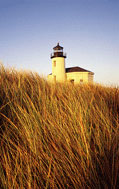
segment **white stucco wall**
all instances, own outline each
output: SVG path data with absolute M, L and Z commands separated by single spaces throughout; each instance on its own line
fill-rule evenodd
M 56 81 L 61 82 L 65 82 L 66 81 L 65 68 L 65 58 L 63 57 L 54 57 L 56 58 L 52 58 L 52 75 L 55 76 L 56 76 Z M 54 62 L 56 62 L 56 66 L 54 66 Z
M 94 79 L 94 74 L 93 73 L 89 73 L 88 76 L 88 81 L 92 83 Z
M 70 73 L 66 73 L 67 82 L 68 81 L 74 80 L 74 83 L 88 83 L 89 79 L 88 75 L 89 73 L 89 72 L 68 72 Z

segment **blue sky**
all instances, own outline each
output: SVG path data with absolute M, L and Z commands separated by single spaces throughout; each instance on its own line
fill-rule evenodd
M 67 54 L 66 67 L 77 66 L 93 71 L 95 74 L 95 81 L 99 83 L 108 84 L 114 84 L 119 85 L 119 0 L 0 0 L 0 58 L 5 66 L 15 67 L 17 69 L 29 70 L 38 72 L 41 75 L 46 75 L 52 72 L 50 54 L 53 48 L 59 41 L 64 50 Z

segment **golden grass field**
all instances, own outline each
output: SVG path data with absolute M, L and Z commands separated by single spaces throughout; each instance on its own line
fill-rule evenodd
M 39 188 L 44 189 L 57 189 L 61 188 L 74 189 L 107 189 L 109 188 L 114 189 L 119 188 L 119 87 L 108 87 L 95 84 L 91 85 L 54 84 L 51 84 L 37 74 L 28 72 L 19 72 L 13 69 L 6 69 L 2 66 L 0 66 L 0 188 L 9 189 L 21 189 L 26 188 L 31 189 L 35 189 Z

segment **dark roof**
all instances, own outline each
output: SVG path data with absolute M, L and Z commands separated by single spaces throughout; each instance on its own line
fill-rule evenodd
M 65 69 L 66 71 L 66 73 L 73 72 L 89 72 L 93 73 L 93 72 L 86 70 L 80 67 L 70 67 Z
M 65 69 L 66 73 L 73 72 L 89 72 L 93 74 L 94 74 L 94 73 L 88 70 L 86 70 L 80 67 L 70 67 Z M 52 75 L 52 73 L 48 74 L 51 75 Z
M 57 44 L 58 45 L 53 48 L 55 50 L 63 50 L 63 47 L 60 46 L 58 42 Z

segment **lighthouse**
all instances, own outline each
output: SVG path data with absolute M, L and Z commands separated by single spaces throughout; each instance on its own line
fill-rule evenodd
M 63 52 L 63 47 L 60 46 L 58 42 L 57 44 L 58 45 L 53 48 L 53 53 L 51 54 L 52 66 L 52 76 L 54 79 L 52 80 L 60 82 L 65 82 L 66 80 L 65 67 L 65 63 L 66 53 Z
M 67 82 L 73 84 L 91 83 L 93 82 L 94 74 L 94 73 L 90 71 L 83 68 L 79 67 L 78 66 L 65 68 L 65 63 L 66 53 L 63 52 L 63 47 L 60 46 L 58 42 L 57 44 L 58 45 L 53 48 L 53 53 L 51 54 L 52 66 L 52 74 L 51 72 L 48 76 L 48 81 L 51 82 L 55 83 L 58 82 L 63 83 Z

